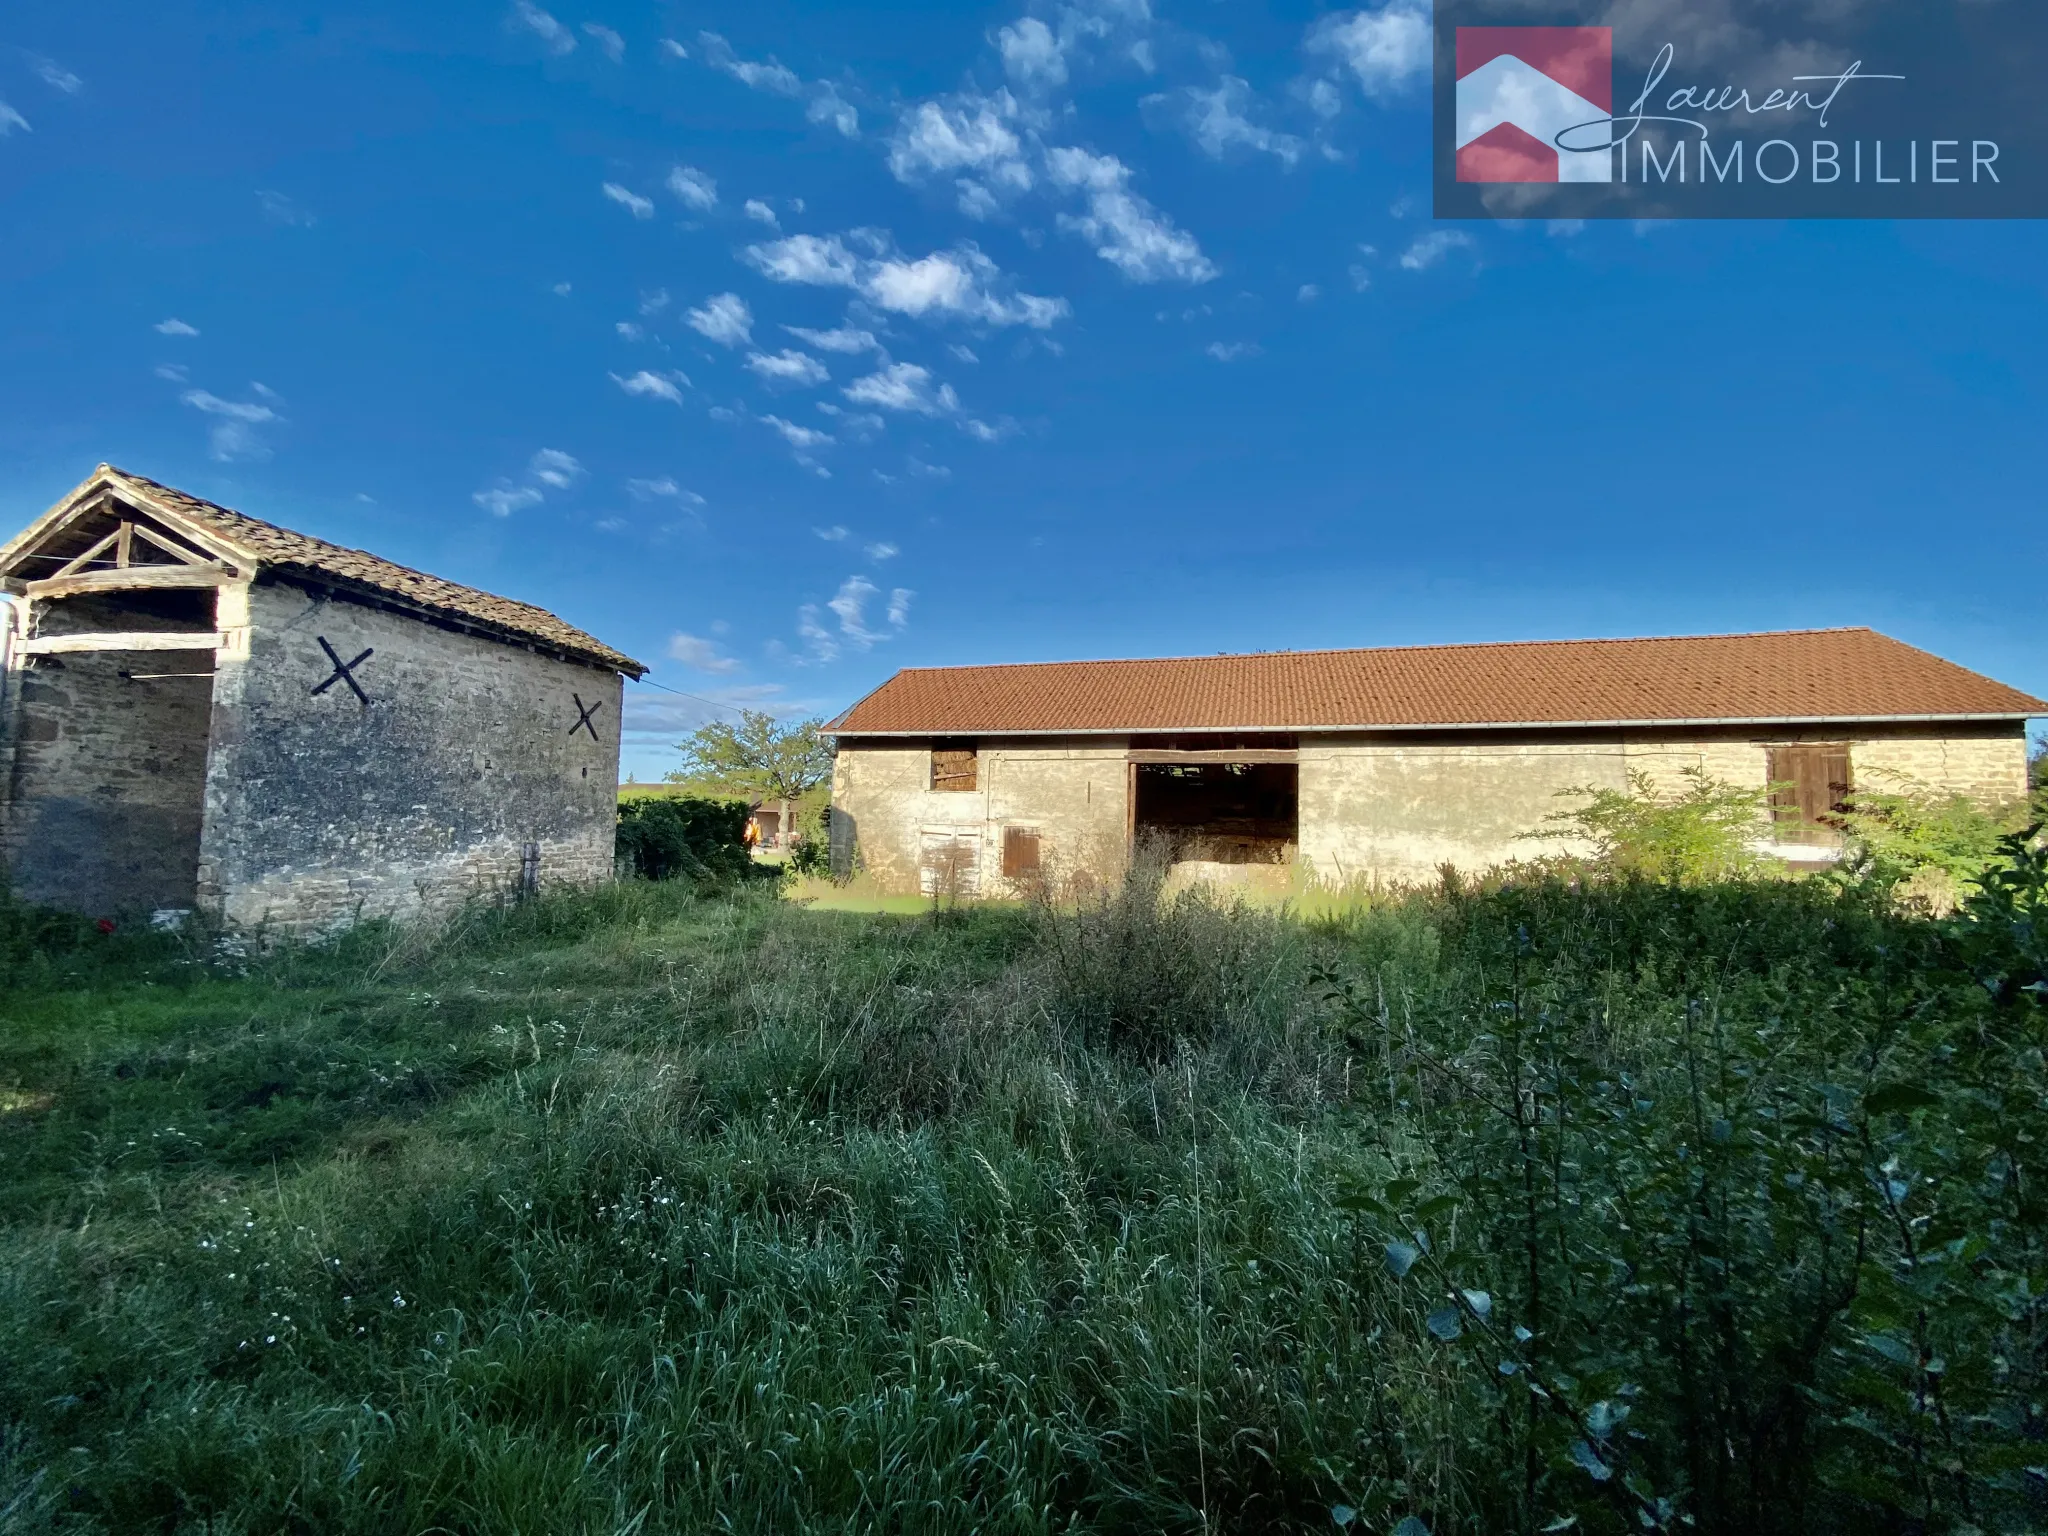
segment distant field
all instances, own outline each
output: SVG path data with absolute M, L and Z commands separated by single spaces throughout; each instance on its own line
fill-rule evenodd
M 1901 916 L 1815 883 L 1687 889 L 1546 884 L 1354 907 L 1313 921 L 1135 887 L 1088 909 L 883 913 L 638 883 L 475 917 L 432 939 L 370 927 L 333 946 L 238 963 L 164 939 L 8 929 L 0 1020 L 0 1529 L 229 1532 L 1078 1531 L 2023 1531 L 2043 1523 L 2044 1085 L 2039 1008 L 1989 964 L 2000 934 Z

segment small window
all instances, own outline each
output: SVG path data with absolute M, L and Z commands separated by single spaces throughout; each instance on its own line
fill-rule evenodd
M 1002 874 L 1007 880 L 1034 879 L 1041 871 L 1040 839 L 1038 829 L 1012 826 L 1005 828 L 1002 849 Z
M 972 792 L 978 788 L 978 753 L 973 746 L 934 747 L 931 753 L 931 788 L 936 791 Z
M 1800 745 L 1769 748 L 1767 769 L 1775 837 L 1780 844 L 1834 846 L 1841 841 L 1836 821 L 1851 791 L 1849 748 L 1845 745 Z

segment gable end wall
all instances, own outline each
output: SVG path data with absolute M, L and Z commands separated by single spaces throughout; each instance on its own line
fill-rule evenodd
M 617 674 L 459 632 L 280 580 L 224 591 L 219 622 L 227 637 L 216 682 L 199 870 L 200 901 L 233 925 L 299 932 L 324 930 L 360 917 L 439 915 L 472 896 L 515 887 L 525 843 L 540 844 L 542 882 L 594 883 L 612 877 L 622 681 Z M 323 636 L 344 661 L 373 650 L 356 673 L 371 702 L 365 707 L 343 682 L 312 693 L 334 670 L 319 642 Z M 597 741 L 579 729 L 573 693 L 596 709 Z

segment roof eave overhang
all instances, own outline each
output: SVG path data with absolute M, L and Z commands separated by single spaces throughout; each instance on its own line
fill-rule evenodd
M 1960 713 L 1759 716 L 1459 722 L 1407 722 L 1286 724 L 1073 726 L 1035 730 L 953 723 L 916 729 L 874 730 L 832 722 L 823 733 L 842 738 L 885 739 L 924 739 L 936 736 L 1029 737 L 1119 736 L 1169 734 L 1271 734 L 1324 735 L 1531 730 L 1660 729 L 1711 727 L 1764 727 L 1793 728 L 1896 724 L 2019 723 L 2038 716 L 2037 712 L 2015 711 Z

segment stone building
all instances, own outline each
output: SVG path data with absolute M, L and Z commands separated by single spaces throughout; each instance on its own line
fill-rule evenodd
M 0 848 L 18 898 L 102 916 L 200 908 L 235 926 L 313 932 L 364 916 L 433 914 L 477 892 L 548 882 L 596 882 L 612 876 L 622 677 L 642 675 L 641 665 L 544 611 L 304 536 L 105 466 L 0 551 L 0 580 L 12 597 L 0 718 Z
M 1626 789 L 1632 771 L 1648 772 L 1660 792 L 1677 792 L 1686 767 L 1744 786 L 1778 786 L 1759 844 L 1788 862 L 1821 862 L 1839 853 L 1828 813 L 1855 787 L 1915 783 L 1995 804 L 2026 794 L 2026 720 L 2048 704 L 1865 628 L 1689 638 L 1502 644 L 903 670 L 831 724 L 839 746 L 834 783 L 833 855 L 843 870 L 855 859 L 887 889 L 1012 895 L 1046 876 L 1113 875 L 1148 834 L 1211 879 L 1389 885 L 1432 881 L 1446 864 L 1467 872 L 1563 849 L 1526 837 L 1570 801 L 1559 793 L 1577 785 Z

